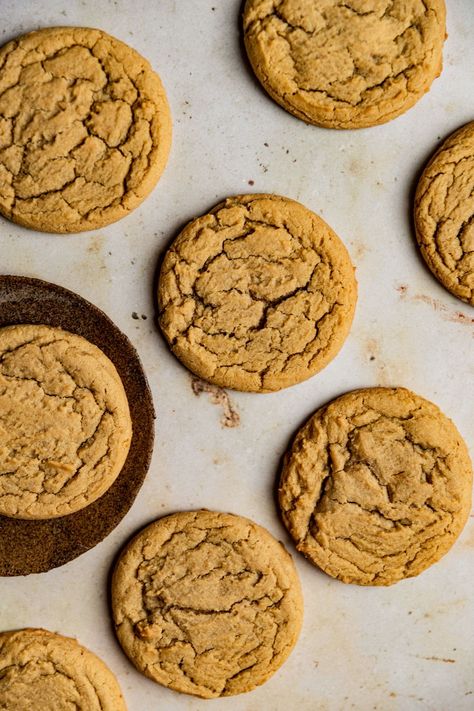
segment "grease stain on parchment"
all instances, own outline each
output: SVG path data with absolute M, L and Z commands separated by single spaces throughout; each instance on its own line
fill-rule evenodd
M 444 320 L 465 325 L 472 326 L 474 325 L 474 319 L 460 311 L 454 311 L 439 300 L 424 294 L 411 294 L 408 285 L 398 285 L 396 289 L 402 300 L 407 300 L 424 303 L 432 307 L 435 311 L 440 313 Z
M 93 287 L 95 294 L 102 296 L 102 302 L 108 301 L 111 281 L 110 266 L 107 262 L 106 243 L 106 236 L 103 234 L 95 234 L 90 239 L 86 250 L 83 254 L 82 259 L 77 262 L 76 271 L 76 276 L 78 279 L 78 283 Z
M 351 255 L 356 262 L 360 262 L 366 255 L 370 251 L 368 245 L 361 240 L 350 240 L 351 251 L 350 249 Z
M 367 337 L 362 341 L 362 346 L 365 357 L 375 370 L 377 383 L 379 386 L 392 387 L 400 383 L 405 381 L 405 374 L 404 369 L 410 360 L 401 358 L 389 359 L 383 351 L 380 342 L 372 337 Z
M 222 427 L 227 428 L 234 428 L 240 426 L 240 416 L 236 407 L 232 402 L 228 394 L 224 389 L 209 383 L 197 377 L 193 376 L 191 380 L 191 387 L 195 396 L 198 396 L 202 393 L 208 393 L 212 404 L 220 406 L 222 410 L 220 422 Z

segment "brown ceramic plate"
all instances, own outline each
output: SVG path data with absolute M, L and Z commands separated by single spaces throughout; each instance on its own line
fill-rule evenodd
M 74 293 L 56 285 L 36 279 L 9 275 L 0 277 L 0 327 L 20 323 L 36 323 L 60 327 L 82 336 L 101 348 L 114 364 L 121 378 L 128 398 L 133 426 L 133 437 L 129 453 L 121 473 L 107 492 L 98 500 L 76 513 L 60 518 L 48 520 L 20 520 L 0 516 L 0 576 L 13 576 L 44 572 L 67 563 L 96 545 L 114 529 L 130 508 L 143 482 L 150 463 L 154 437 L 154 411 L 151 393 L 138 354 L 128 339 L 101 310 Z

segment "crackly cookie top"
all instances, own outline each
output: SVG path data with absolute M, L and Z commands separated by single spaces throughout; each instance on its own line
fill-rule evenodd
M 255 194 L 229 198 L 206 215 L 188 224 L 171 246 L 163 261 L 158 288 L 159 324 L 174 353 L 191 370 L 204 379 L 223 387 L 260 392 L 277 390 L 301 381 L 321 370 L 339 351 L 349 331 L 356 303 L 357 289 L 353 268 L 344 245 L 324 221 L 299 203 L 279 196 Z
M 105 664 L 94 654 L 78 644 L 76 640 L 58 635 L 42 629 L 25 629 L 17 631 L 0 633 L 0 708 L 5 711 L 120 711 L 127 711 L 117 680 Z
M 474 122 L 471 122 L 450 136 L 436 153 L 425 169 L 419 182 L 415 198 L 415 222 L 417 238 L 423 255 L 429 267 L 442 284 L 454 295 L 474 306 Z
M 405 389 L 371 388 L 346 394 L 316 412 L 298 433 L 284 463 L 279 492 L 280 505 L 284 521 L 299 550 L 328 574 L 345 582 L 366 585 L 387 585 L 418 574 L 437 561 L 449 550 L 466 522 L 471 506 L 472 470 L 466 446 L 453 423 L 433 404 Z
M 445 36 L 445 0 L 248 0 L 244 12 L 244 38 L 248 54 L 254 70 L 268 93 L 288 111 L 308 122 L 334 128 L 358 128 L 376 125 L 390 120 L 406 111 L 427 91 L 442 68 L 442 47 Z
M 160 80 L 145 59 L 127 45 L 99 30 L 75 27 L 55 27 L 32 32 L 6 44 L 0 50 L 0 213 L 14 221 L 37 230 L 53 232 L 77 232 L 101 227 L 125 216 L 141 202 L 155 185 L 166 163 L 171 139 L 171 121 L 165 93 Z
M 0 514 L 21 519 L 46 519 L 66 515 L 83 508 L 97 499 L 113 484 L 125 461 L 132 436 L 130 415 L 125 391 L 115 367 L 101 350 L 80 336 L 53 327 L 37 325 L 19 325 L 0 328 Z
M 125 651 L 139 670 L 157 682 L 178 691 L 206 698 L 232 695 L 251 690 L 268 679 L 287 658 L 297 639 L 301 625 L 303 604 L 299 581 L 291 558 L 282 545 L 264 529 L 247 519 L 234 515 L 201 510 L 179 513 L 160 519 L 143 530 L 127 547 L 118 562 L 112 582 L 112 603 L 117 635 Z

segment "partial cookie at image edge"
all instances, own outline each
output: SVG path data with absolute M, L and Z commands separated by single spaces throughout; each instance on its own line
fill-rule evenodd
M 84 508 L 98 499 L 108 490 L 120 473 L 128 454 L 132 437 L 132 425 L 127 397 L 120 377 L 112 361 L 96 346 L 86 339 L 63 329 L 42 324 L 19 324 L 0 327 L 0 444 L 0 514 L 17 519 L 40 520 L 69 515 Z M 23 407 L 26 400 L 31 404 L 28 408 Z
M 469 305 L 474 306 L 474 120 L 456 130 L 441 144 L 425 167 L 417 185 L 414 203 L 414 218 L 416 238 L 423 258 L 437 280 L 452 294 Z
M 109 668 L 99 657 L 72 638 L 63 636 L 43 629 L 27 628 L 6 632 L 0 632 L 0 706 L 7 711 L 32 711 L 31 701 L 37 709 L 41 703 L 41 711 L 55 711 L 60 703 L 61 708 L 74 706 L 79 711 L 127 711 L 124 699 L 117 680 Z

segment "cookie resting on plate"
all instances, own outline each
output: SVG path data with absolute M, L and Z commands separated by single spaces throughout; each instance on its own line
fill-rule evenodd
M 132 435 L 132 427 L 128 403 L 123 385 L 114 365 L 101 350 L 81 336 L 50 326 L 26 324 L 0 328 L 0 514 L 18 519 L 51 519 L 76 512 L 92 503 L 108 490 L 119 474 L 129 451 Z

